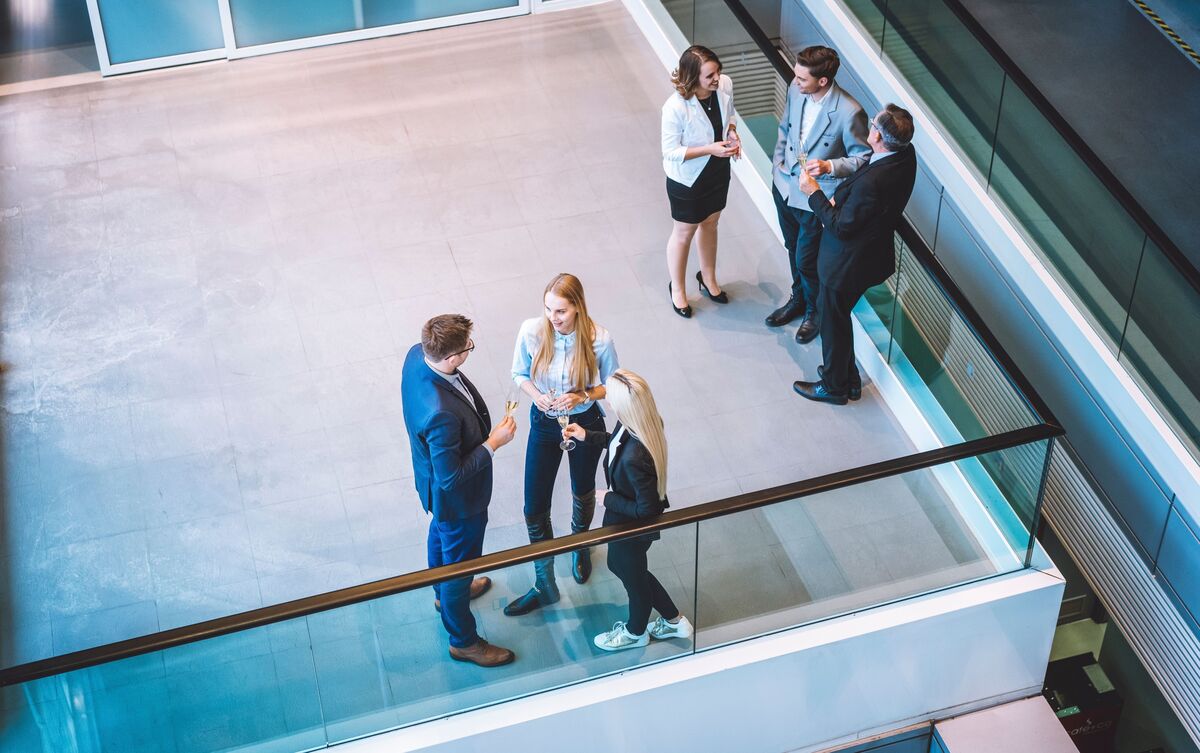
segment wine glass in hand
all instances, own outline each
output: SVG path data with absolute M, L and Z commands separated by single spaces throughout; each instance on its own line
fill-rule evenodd
M 570 415 L 565 412 L 560 412 L 557 416 L 557 421 L 561 429 L 565 429 L 570 422 Z M 575 448 L 576 443 L 573 439 L 565 438 L 561 441 L 559 447 L 561 449 L 569 452 Z
M 505 417 L 512 417 L 519 406 L 520 389 L 517 386 L 511 385 L 508 389 L 505 396 Z

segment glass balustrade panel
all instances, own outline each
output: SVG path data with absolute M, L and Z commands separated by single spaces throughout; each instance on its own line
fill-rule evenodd
M 911 597 L 1023 568 L 1033 528 L 1026 514 L 1036 506 L 1047 441 L 775 504 L 700 523 L 695 624 L 697 649 L 701 650 Z M 1005 469 L 1003 478 L 992 473 L 995 468 Z

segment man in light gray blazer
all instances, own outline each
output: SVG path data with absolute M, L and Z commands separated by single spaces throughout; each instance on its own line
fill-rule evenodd
M 841 63 L 837 53 L 828 47 L 812 46 L 799 52 L 794 68 L 795 78 L 789 86 L 773 160 L 773 195 L 792 273 L 791 293 L 788 300 L 765 319 L 770 327 L 782 326 L 803 315 L 803 320 L 796 334 L 797 342 L 806 343 L 815 338 L 819 331 L 817 255 L 822 231 L 822 224 L 808 206 L 807 197 L 800 189 L 798 179 L 803 170 L 813 176 L 827 196 L 832 196 L 838 184 L 868 162 L 872 150 L 867 143 L 868 119 L 861 105 L 833 81 Z

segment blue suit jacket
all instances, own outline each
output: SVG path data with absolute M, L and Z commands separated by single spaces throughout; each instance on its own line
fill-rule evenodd
M 418 343 L 410 349 L 404 363 L 401 388 L 404 419 L 409 437 L 417 491 L 424 509 L 440 521 L 458 520 L 483 512 L 489 504 L 492 488 L 492 456 L 483 445 L 491 429 L 491 420 L 482 398 L 474 386 L 463 377 L 464 383 L 473 396 L 475 405 L 471 405 L 462 393 L 440 376 L 425 361 L 421 347 Z

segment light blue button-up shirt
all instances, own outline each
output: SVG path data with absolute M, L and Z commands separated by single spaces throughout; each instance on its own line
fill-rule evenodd
M 540 392 L 547 394 L 552 387 L 558 396 L 575 389 L 570 376 L 570 358 L 576 343 L 576 333 L 564 335 L 555 331 L 554 355 L 545 372 L 535 375 L 531 374 L 533 357 L 539 346 L 544 321 L 541 316 L 523 321 L 517 337 L 513 358 L 512 373 L 514 383 L 519 386 L 529 379 Z M 594 324 L 595 336 L 593 346 L 599 373 L 598 381 L 584 385 L 589 389 L 604 383 L 620 367 L 612 337 L 606 329 Z M 571 411 L 572 415 L 584 412 L 593 404 L 594 400 L 585 400 Z
M 869 164 L 873 164 L 878 161 L 891 156 L 896 152 L 888 151 L 883 152 L 873 152 L 869 160 Z

